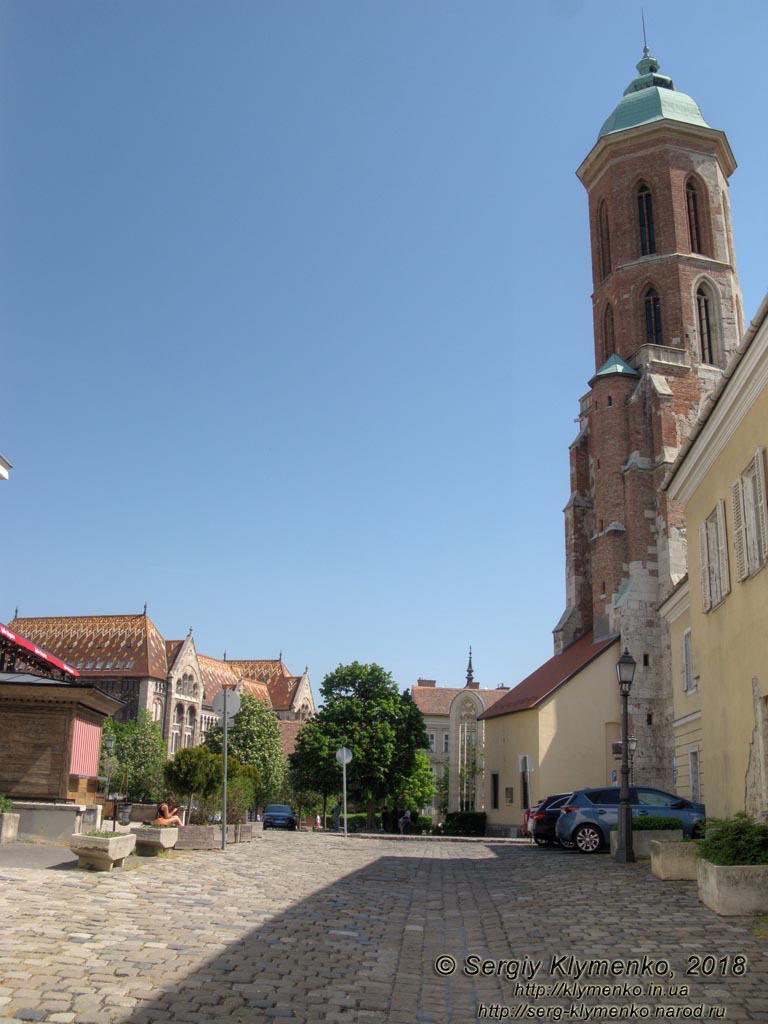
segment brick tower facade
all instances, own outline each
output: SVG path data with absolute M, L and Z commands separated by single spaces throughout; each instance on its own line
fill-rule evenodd
M 637 739 L 636 780 L 648 784 L 671 786 L 671 727 L 669 679 L 665 679 L 664 636 L 657 609 L 660 601 L 688 570 L 684 518 L 658 488 L 695 422 L 701 400 L 714 388 L 743 331 L 743 315 L 735 262 L 728 196 L 728 179 L 736 165 L 725 135 L 707 125 L 693 99 L 678 91 L 646 49 L 635 77 L 577 173 L 588 193 L 593 277 L 594 373 L 580 405 L 579 432 L 571 447 L 571 491 L 565 512 L 567 607 L 554 632 L 556 654 L 591 627 L 596 639 L 618 633 L 638 664 L 630 702 L 631 732 Z

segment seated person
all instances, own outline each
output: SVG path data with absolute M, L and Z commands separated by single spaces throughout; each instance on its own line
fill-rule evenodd
M 159 804 L 157 817 L 154 819 L 153 824 L 158 825 L 164 825 L 183 826 L 183 822 L 179 814 L 180 809 L 173 798 L 169 796 L 166 801 Z

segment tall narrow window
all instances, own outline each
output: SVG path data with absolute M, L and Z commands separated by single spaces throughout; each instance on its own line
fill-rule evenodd
M 736 557 L 736 572 L 739 582 L 756 573 L 768 562 L 768 505 L 764 467 L 764 449 L 756 450 L 755 455 L 740 477 L 731 487 L 731 494 L 734 525 L 734 546 Z
M 602 202 L 599 209 L 598 216 L 601 274 L 603 279 L 607 277 L 611 272 L 612 268 L 609 227 L 606 203 Z
M 686 197 L 688 220 L 690 249 L 692 253 L 701 253 L 704 251 L 700 219 L 700 204 L 697 186 L 693 180 L 689 180 L 686 186 Z
M 642 255 L 648 255 L 656 252 L 652 194 L 646 185 L 642 185 L 638 190 L 637 194 L 638 212 Z
M 710 515 L 699 527 L 701 579 L 703 606 L 703 610 L 707 612 L 721 603 L 730 591 L 730 577 L 725 522 L 725 510 L 724 503 L 721 499 Z
M 663 345 L 663 337 L 661 315 L 660 299 L 658 294 L 655 289 L 651 288 L 644 295 L 646 330 L 646 340 L 648 344 Z
M 615 339 L 613 310 L 611 305 L 607 305 L 604 316 L 603 335 L 604 342 L 603 363 L 615 352 Z
M 711 364 L 716 364 L 715 349 L 713 338 L 712 313 L 712 305 L 709 294 L 701 286 L 697 291 L 696 296 L 697 318 L 700 343 L 700 355 L 702 363 Z

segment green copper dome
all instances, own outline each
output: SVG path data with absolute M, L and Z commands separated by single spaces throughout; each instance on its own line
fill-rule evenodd
M 637 65 L 639 76 L 632 81 L 625 91 L 623 98 L 600 130 L 599 138 L 658 120 L 668 119 L 709 128 L 696 102 L 688 95 L 677 91 L 671 78 L 658 74 L 659 62 L 651 56 L 646 45 L 643 58 Z
M 614 353 L 608 359 L 597 371 L 593 377 L 589 382 L 590 386 L 599 378 L 617 375 L 639 378 L 641 374 L 627 362 Z

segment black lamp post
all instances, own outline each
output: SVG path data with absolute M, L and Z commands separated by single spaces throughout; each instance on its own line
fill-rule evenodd
M 630 785 L 634 785 L 634 765 L 635 755 L 638 743 L 637 737 L 630 736 L 628 739 L 629 767 L 629 779 Z
M 110 779 L 112 764 L 112 753 L 115 743 L 114 735 L 111 733 L 104 737 L 104 745 L 106 752 L 105 764 L 106 770 L 105 801 L 109 799 L 109 793 Z M 113 831 L 115 831 L 116 825 L 115 823 L 116 819 L 113 809 Z
M 616 863 L 634 863 L 632 828 L 632 812 L 629 787 L 628 699 L 634 676 L 636 663 L 626 647 L 616 666 L 618 680 L 622 701 L 622 751 L 620 804 L 618 816 L 618 841 L 615 859 Z

